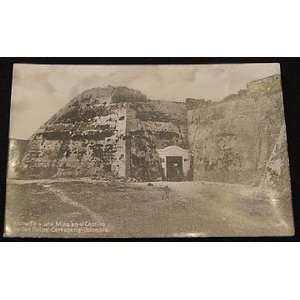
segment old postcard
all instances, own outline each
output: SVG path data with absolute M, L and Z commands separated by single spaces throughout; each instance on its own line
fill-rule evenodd
M 93 237 L 97 238 L 124 237 L 172 237 L 289 236 L 294 234 L 291 199 L 290 180 L 280 70 L 279 64 L 178 65 L 45 65 L 15 64 L 13 72 L 13 77 L 5 222 L 5 236 L 10 237 Z

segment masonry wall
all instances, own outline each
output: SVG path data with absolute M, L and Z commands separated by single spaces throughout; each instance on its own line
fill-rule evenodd
M 203 180 L 238 183 L 253 184 L 258 184 L 266 167 L 266 162 L 268 161 L 280 132 L 281 127 L 284 123 L 282 95 L 280 80 L 280 76 L 276 75 L 262 80 L 253 82 L 249 84 L 246 90 L 242 90 L 238 94 L 230 95 L 220 102 L 210 102 L 200 101 L 198 106 L 189 107 L 188 114 L 189 143 L 194 159 L 194 180 Z
M 22 163 L 24 173 L 33 176 L 50 177 L 48 176 L 67 177 L 100 176 L 105 177 L 113 176 L 120 177 L 126 176 L 125 143 L 126 117 L 126 104 L 121 103 L 112 105 L 100 104 L 96 106 L 84 107 L 76 105 L 70 109 L 64 114 L 51 123 L 49 123 L 36 133 L 29 144 L 29 149 Z
M 132 101 L 136 103 L 147 100 L 146 96 L 139 91 L 122 87 L 107 86 L 103 88 L 93 88 L 85 91 L 76 96 L 64 107 L 50 118 L 32 137 L 29 143 L 28 150 L 22 162 L 22 175 L 33 177 L 74 177 L 95 176 L 104 178 L 117 177 L 126 177 L 128 169 L 128 161 L 126 158 L 126 119 L 127 103 Z
M 184 148 L 188 148 L 187 133 L 187 119 L 185 103 L 170 102 L 166 101 L 149 100 L 142 103 L 128 103 L 127 116 L 127 155 L 130 166 L 129 167 L 130 170 L 128 176 L 140 180 L 159 180 L 163 179 L 163 174 L 158 154 L 157 149 L 161 149 L 171 145 L 176 145 Z
M 123 87 L 116 87 L 97 88 L 85 91 L 73 99 L 38 130 L 32 137 L 28 145 L 28 149 L 21 163 L 23 176 L 38 177 L 74 177 L 95 176 L 104 178 L 117 177 L 134 178 L 138 180 L 160 180 L 164 178 L 157 150 L 173 145 L 192 150 L 193 160 L 193 180 L 201 180 L 253 184 L 258 184 L 273 149 L 281 128 L 284 123 L 280 79 L 278 75 L 267 78 L 250 83 L 246 89 L 219 102 L 211 102 L 202 100 L 188 99 L 187 103 L 179 102 L 148 100 L 141 92 Z
M 278 215 L 282 218 L 283 222 L 286 222 L 283 220 L 292 220 L 293 218 L 292 214 L 291 191 L 290 181 L 289 164 L 287 153 L 286 132 L 284 124 L 280 131 L 280 132 L 268 161 L 266 163 L 266 167 L 260 182 L 260 187 L 272 201 L 274 209 L 276 209 Z

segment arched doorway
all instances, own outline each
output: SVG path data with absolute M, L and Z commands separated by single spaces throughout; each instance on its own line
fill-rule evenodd
M 173 145 L 162 149 L 157 149 L 160 159 L 163 172 L 163 176 L 164 180 L 173 181 L 181 181 L 187 179 L 190 171 L 191 165 L 191 159 L 190 155 L 189 150 L 181 148 L 181 147 Z

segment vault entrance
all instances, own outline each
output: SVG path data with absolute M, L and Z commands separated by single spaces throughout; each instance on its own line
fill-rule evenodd
M 167 176 L 167 180 L 172 181 L 179 181 L 183 179 L 183 158 L 180 156 L 166 156 L 166 162 Z
M 172 145 L 166 147 L 162 149 L 157 149 L 160 160 L 162 175 L 162 180 L 178 181 L 189 180 L 189 175 L 191 171 L 191 156 L 188 149 L 184 149 L 176 145 Z

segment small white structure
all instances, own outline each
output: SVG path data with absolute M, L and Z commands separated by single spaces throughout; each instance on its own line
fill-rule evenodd
M 188 177 L 191 166 L 191 157 L 190 153 L 188 149 L 184 149 L 178 146 L 172 145 L 174 146 L 169 146 L 162 149 L 157 149 L 160 159 L 163 171 L 164 177 L 167 180 L 181 180 Z

